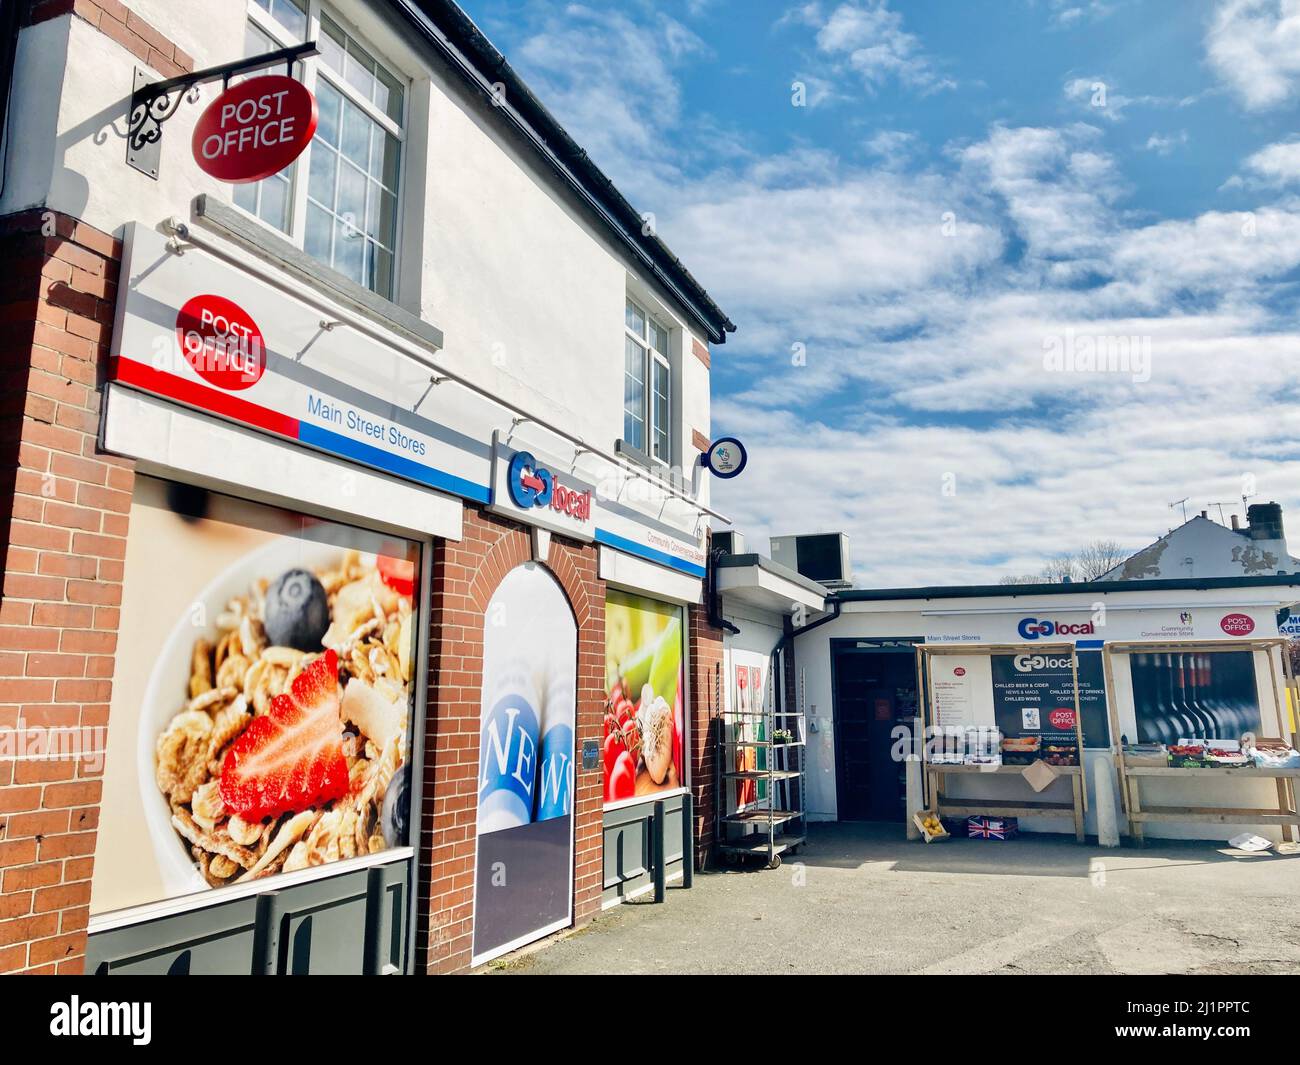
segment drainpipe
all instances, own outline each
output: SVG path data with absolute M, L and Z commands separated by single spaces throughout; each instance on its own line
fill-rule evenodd
M 837 619 L 841 615 L 842 604 L 838 597 L 832 596 L 830 600 L 832 612 L 821 618 L 811 623 L 784 633 L 774 650 L 774 655 L 777 659 L 781 670 L 783 701 L 785 690 L 785 679 L 786 649 L 796 637 Z

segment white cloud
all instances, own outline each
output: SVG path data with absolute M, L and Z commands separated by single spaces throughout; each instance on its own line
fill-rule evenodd
M 1175 133 L 1164 134 L 1154 133 L 1149 136 L 1144 146 L 1146 150 L 1154 152 L 1159 155 L 1170 155 L 1176 148 L 1186 145 L 1189 139 L 1188 134 L 1184 129 Z
M 1258 110 L 1279 106 L 1292 99 L 1300 82 L 1300 0 L 1220 0 L 1205 39 L 1208 62 L 1246 109 Z
M 868 0 L 864 3 L 841 3 L 819 27 L 816 38 L 818 48 L 827 55 L 844 57 L 869 89 L 875 90 L 892 81 L 926 93 L 955 87 L 956 83 L 939 72 L 932 58 L 924 51 L 918 38 L 904 29 L 902 16 L 888 7 L 884 0 Z
M 740 326 L 737 336 L 715 351 L 713 430 L 741 434 L 751 450 L 750 468 L 735 482 L 714 482 L 715 503 L 763 550 L 766 535 L 820 529 L 850 532 L 858 578 L 867 586 L 992 581 L 1101 536 L 1139 548 L 1170 526 L 1169 500 L 1190 496 L 1194 507 L 1239 496 L 1242 475 L 1254 475 L 1261 495 L 1300 509 L 1294 466 L 1300 455 L 1300 404 L 1285 401 L 1300 392 L 1297 330 L 1271 305 L 1300 263 L 1300 199 L 1269 192 L 1249 213 L 1210 212 L 1151 223 L 1126 211 L 1127 189 L 1095 126 L 990 127 L 976 142 L 954 145 L 934 163 L 920 163 L 899 131 L 881 130 L 856 161 L 812 146 L 759 155 L 733 130 L 721 157 L 714 137 L 698 139 L 701 117 L 684 113 L 676 78 L 708 45 L 644 56 L 645 23 L 577 10 L 566 22 L 548 23 L 518 54 L 549 105 L 634 199 L 655 204 L 660 232 Z M 1132 338 L 1150 358 L 1145 373 L 1057 369 L 1046 357 L 1050 345 Z M 1294 180 L 1289 144 L 1251 155 L 1242 170 L 1261 182 Z M 809 4 L 796 17 L 834 30 L 826 39 L 846 61 L 858 31 Z M 791 364 L 794 344 L 803 344 L 807 365 Z M 841 5 L 859 11 L 890 12 L 881 5 Z M 885 64 L 879 76 L 904 81 Z
M 1274 143 L 1254 153 L 1245 160 L 1244 167 L 1253 177 L 1268 185 L 1279 186 L 1300 182 L 1300 140 Z

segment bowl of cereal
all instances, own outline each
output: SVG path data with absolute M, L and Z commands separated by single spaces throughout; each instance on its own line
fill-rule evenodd
M 393 845 L 384 800 L 405 778 L 412 669 L 414 566 L 408 562 L 308 540 L 277 539 L 241 558 L 208 583 L 166 638 L 145 690 L 137 752 L 139 781 L 146 821 L 166 895 L 174 896 L 371 853 Z

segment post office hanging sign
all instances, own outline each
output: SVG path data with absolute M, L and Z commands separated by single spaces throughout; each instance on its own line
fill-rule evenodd
M 243 183 L 261 180 L 286 168 L 302 153 L 314 134 L 318 119 L 316 99 L 303 84 L 285 75 L 262 75 L 241 82 L 226 89 L 204 111 L 196 124 L 192 139 L 193 155 L 200 168 L 213 177 L 229 183 Z

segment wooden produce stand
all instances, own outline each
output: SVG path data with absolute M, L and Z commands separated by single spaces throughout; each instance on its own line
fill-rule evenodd
M 935 764 L 929 760 L 929 743 L 923 744 L 923 768 L 930 808 L 939 816 L 964 817 L 979 815 L 1011 817 L 1063 817 L 1072 818 L 1077 842 L 1085 842 L 1085 817 L 1087 804 L 1082 717 L 1079 698 L 1077 649 L 1073 643 L 1035 643 L 1028 644 L 917 644 L 918 675 L 923 678 L 926 698 L 921 701 L 926 738 L 931 735 L 930 726 L 938 727 L 934 708 L 933 657 L 947 655 L 960 656 L 1033 653 L 1069 654 L 1071 661 L 1075 715 L 1075 728 L 1079 754 L 1078 766 L 1051 766 L 1056 775 L 1071 779 L 1072 798 L 1069 802 L 1034 799 L 965 799 L 945 797 L 945 784 L 948 777 L 974 776 L 1001 777 L 1020 776 L 1026 767 L 1010 765 L 991 766 Z
M 1294 689 L 1295 684 L 1286 650 L 1287 638 L 1192 641 L 1138 641 L 1109 643 L 1102 649 L 1108 712 L 1115 750 L 1122 802 L 1131 837 L 1138 846 L 1145 842 L 1145 824 L 1156 822 L 1239 824 L 1282 824 L 1285 838 L 1295 842 L 1300 821 L 1296 782 L 1300 777 L 1300 768 L 1270 769 L 1255 767 L 1211 767 L 1191 768 L 1127 765 L 1117 705 L 1114 695 L 1114 656 L 1141 653 L 1210 653 L 1227 650 L 1264 651 L 1268 659 L 1274 707 L 1284 730 L 1288 727 L 1288 710 L 1279 692 L 1278 674 L 1272 650 L 1281 647 L 1286 689 Z M 1224 778 L 1275 779 L 1278 802 L 1276 808 L 1240 808 L 1164 805 L 1156 806 L 1144 805 L 1141 782 L 1164 779 L 1192 780 Z M 1292 728 L 1290 744 L 1300 750 L 1300 738 Z M 1279 740 L 1282 736 L 1261 736 Z

